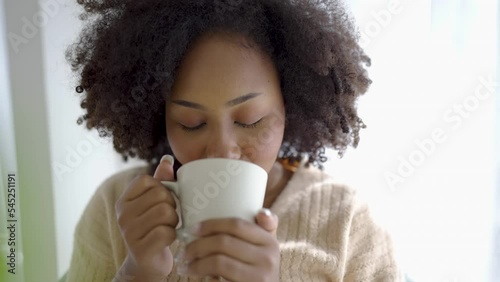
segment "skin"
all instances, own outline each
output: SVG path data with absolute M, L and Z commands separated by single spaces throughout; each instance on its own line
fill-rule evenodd
M 170 95 L 166 105 L 166 130 L 169 143 L 178 161 L 184 163 L 199 159 L 216 157 L 238 159 L 254 163 L 265 169 L 269 176 L 264 205 L 269 208 L 281 192 L 291 175 L 275 161 L 282 142 L 285 125 L 285 110 L 277 72 L 270 58 L 244 36 L 215 33 L 205 35 L 195 42 L 181 63 Z M 177 271 L 192 276 L 219 276 L 231 281 L 279 281 L 279 245 L 276 238 L 278 219 L 276 215 L 260 213 L 256 216 L 255 224 L 233 218 L 204 221 L 191 232 L 199 238 L 187 246 L 183 259 L 186 263 L 180 265 Z M 168 159 L 162 159 L 153 176 L 143 175 L 136 177 L 129 185 L 116 205 L 118 223 L 129 252 L 117 276 L 134 277 L 135 281 L 161 281 L 172 272 L 173 260 L 169 247 L 175 239 L 175 228 L 178 222 L 173 195 L 159 183 L 163 180 L 173 180 L 173 168 Z

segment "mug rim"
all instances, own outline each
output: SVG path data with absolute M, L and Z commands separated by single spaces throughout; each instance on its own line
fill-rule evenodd
M 202 158 L 204 159 L 200 159 L 194 160 L 182 165 L 177 171 L 177 173 L 181 173 L 187 165 L 188 167 L 194 165 L 195 163 L 207 161 L 232 161 L 244 163 L 244 164 L 253 166 L 261 170 L 265 173 L 267 174 L 267 173 L 264 168 L 263 168 L 256 164 L 248 161 L 239 159 L 221 158 Z

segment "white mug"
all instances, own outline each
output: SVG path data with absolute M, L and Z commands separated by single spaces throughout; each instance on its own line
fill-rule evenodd
M 254 222 L 254 218 L 262 207 L 264 199 L 268 176 L 266 171 L 258 165 L 245 161 L 220 158 L 208 158 L 194 161 L 182 165 L 177 172 L 177 182 L 165 181 L 160 182 L 176 195 L 180 202 L 181 209 L 182 227 L 185 230 L 204 220 L 222 218 L 235 217 Z

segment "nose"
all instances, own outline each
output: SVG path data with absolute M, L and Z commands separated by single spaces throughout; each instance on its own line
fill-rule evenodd
M 223 129 L 218 129 L 211 133 L 207 141 L 205 154 L 207 158 L 218 158 L 241 159 L 241 150 L 236 139 L 237 139 L 234 133 L 228 131 Z

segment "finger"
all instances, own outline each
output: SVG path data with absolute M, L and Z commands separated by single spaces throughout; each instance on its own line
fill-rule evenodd
M 159 164 L 157 167 L 155 172 L 153 176 L 155 179 L 162 180 L 174 180 L 174 173 L 173 168 L 174 160 L 173 156 L 169 155 L 164 155 L 161 159 Z
M 199 237 L 203 237 L 222 233 L 236 237 L 255 245 L 267 245 L 270 240 L 270 233 L 261 228 L 256 228 L 257 224 L 238 218 L 224 218 L 222 219 L 213 219 L 204 221 L 193 227 L 191 231 L 192 234 Z
M 161 184 L 156 181 L 150 175 L 146 175 L 137 175 L 129 184 L 129 185 L 122 195 L 118 201 L 118 203 L 131 201 L 139 197 L 145 193 L 156 185 Z
M 180 274 L 184 274 L 192 276 L 204 277 L 209 276 L 220 276 L 226 280 L 235 282 L 242 281 L 242 279 L 248 279 L 248 277 L 256 277 L 255 269 L 250 265 L 233 259 L 224 255 L 218 254 L 212 256 L 206 257 L 181 266 L 178 270 Z M 259 281 L 258 279 L 253 281 Z
M 157 226 L 162 225 L 175 229 L 178 221 L 178 217 L 175 209 L 168 205 L 163 203 L 161 203 L 152 207 L 141 216 L 135 219 L 132 225 L 126 229 L 131 233 L 134 238 L 141 240 L 152 230 Z
M 122 204 L 128 201 L 131 201 L 141 196 L 156 185 L 163 186 L 162 184 L 155 180 L 155 176 L 157 180 L 173 180 L 174 176 L 173 169 L 173 157 L 169 155 L 162 156 L 162 158 L 156 170 L 153 178 L 148 175 L 139 175 L 134 178 L 130 183 L 123 195 L 117 202 L 116 207 L 117 212 L 123 209 Z
M 124 203 L 124 207 L 129 206 L 131 207 L 127 209 L 134 213 L 134 215 L 141 216 L 148 210 L 152 207 L 160 203 L 166 203 L 174 208 L 176 207 L 176 203 L 172 194 L 161 185 L 156 185 L 147 191 L 140 197 L 128 202 Z
M 265 230 L 276 236 L 279 220 L 277 215 L 272 213 L 269 209 L 264 208 L 259 211 L 259 212 L 256 217 L 256 223 Z
M 128 240 L 136 240 L 143 237 L 152 229 L 156 226 L 161 225 L 169 226 L 174 225 L 178 218 L 174 208 L 164 203 L 161 203 L 149 208 L 142 216 L 130 215 L 130 211 L 129 213 L 124 215 L 119 218 L 119 223 L 121 231 Z
M 255 260 L 262 256 L 261 246 L 260 248 L 245 241 L 239 240 L 238 238 L 224 234 L 219 234 L 213 236 L 198 238 L 200 239 L 195 240 L 186 246 L 184 258 L 187 261 L 191 261 L 218 254 L 222 254 L 245 263 L 252 264 L 256 264 Z
M 176 238 L 176 234 L 174 229 L 163 225 L 157 225 L 154 229 L 147 233 L 145 237 L 138 241 L 136 248 L 137 251 L 146 252 L 150 251 L 151 252 L 156 252 L 159 250 L 169 246 Z

